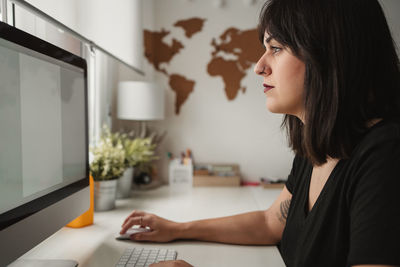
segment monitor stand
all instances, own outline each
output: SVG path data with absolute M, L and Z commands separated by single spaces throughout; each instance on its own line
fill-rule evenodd
M 76 267 L 78 266 L 78 262 L 71 260 L 18 260 L 7 266 L 10 267 L 50 267 L 48 266 L 55 267 Z

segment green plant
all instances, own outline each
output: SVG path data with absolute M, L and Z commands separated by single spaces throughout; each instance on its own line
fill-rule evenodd
M 167 132 L 160 134 L 155 131 L 151 131 L 148 129 L 146 129 L 146 135 L 138 134 L 138 132 L 132 131 L 128 133 L 121 133 L 120 135 L 123 140 L 123 144 L 125 151 L 126 156 L 125 165 L 127 167 L 135 167 L 135 177 L 140 175 L 143 173 L 153 174 L 153 161 L 158 159 L 159 157 L 155 156 L 155 151 L 162 140 L 165 136 Z
M 101 137 L 99 143 L 95 147 L 91 147 L 90 150 L 93 156 L 93 159 L 90 165 L 90 171 L 93 177 L 93 179 L 98 181 L 105 180 L 110 180 L 119 178 L 123 173 L 125 169 L 125 151 L 122 142 L 123 139 L 119 133 L 111 133 L 110 129 L 104 124 Z
M 134 167 L 142 163 L 146 163 L 158 159 L 158 157 L 154 155 L 156 146 L 156 144 L 152 144 L 151 138 L 138 138 L 130 139 L 125 133 L 121 135 L 122 144 L 124 148 L 125 152 L 125 167 Z

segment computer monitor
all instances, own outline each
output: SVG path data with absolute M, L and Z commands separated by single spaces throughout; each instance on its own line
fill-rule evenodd
M 64 50 L 2 22 L 0 26 L 0 266 L 6 266 L 87 210 L 90 203 L 88 154 L 87 85 L 87 69 L 85 60 Z

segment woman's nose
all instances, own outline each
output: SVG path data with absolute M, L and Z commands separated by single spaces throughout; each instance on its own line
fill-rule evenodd
M 256 64 L 254 68 L 254 72 L 259 75 L 269 75 L 271 71 L 270 72 L 270 68 L 267 63 L 263 55 Z

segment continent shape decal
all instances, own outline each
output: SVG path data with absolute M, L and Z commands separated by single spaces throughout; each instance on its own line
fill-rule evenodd
M 199 32 L 201 32 L 202 29 L 205 21 L 205 19 L 197 18 L 190 18 L 192 19 L 181 20 L 177 21 L 174 25 L 176 27 L 182 27 L 185 32 L 185 36 L 189 38 L 190 38 L 195 34 Z
M 172 45 L 166 44 L 163 40 L 166 36 L 170 34 L 170 32 L 163 29 L 159 32 L 155 31 L 156 32 L 147 31 L 149 30 L 144 30 L 144 52 L 145 56 L 150 63 L 154 66 L 156 70 L 160 71 L 165 74 L 168 75 L 167 71 L 165 69 L 161 69 L 160 66 L 161 63 L 169 63 L 172 59 L 180 50 L 184 48 L 183 44 L 175 39 L 172 40 Z
M 212 76 L 221 76 L 225 85 L 225 92 L 228 100 L 232 100 L 236 98 L 239 89 L 242 89 L 245 93 L 245 87 L 240 87 L 241 80 L 245 77 L 246 73 L 239 68 L 238 68 L 236 60 L 226 60 L 221 57 L 216 57 L 212 59 L 208 65 L 208 73 Z
M 229 28 L 220 36 L 218 42 L 214 38 L 211 43 L 214 48 L 211 59 L 207 66 L 207 72 L 212 76 L 221 76 L 225 86 L 225 92 L 228 100 L 234 100 L 241 89 L 244 94 L 246 88 L 241 86 L 241 81 L 246 75 L 246 73 L 252 64 L 256 63 L 263 53 L 263 49 L 258 40 L 258 33 L 257 29 L 253 29 L 242 31 L 235 28 Z M 235 56 L 235 60 L 228 60 L 223 57 L 223 55 Z
M 180 109 L 183 103 L 185 102 L 189 95 L 194 89 L 195 82 L 191 80 L 186 79 L 185 77 L 178 74 L 172 74 L 171 76 L 170 74 L 169 84 L 174 92 L 176 93 L 175 111 L 176 115 L 180 113 Z

